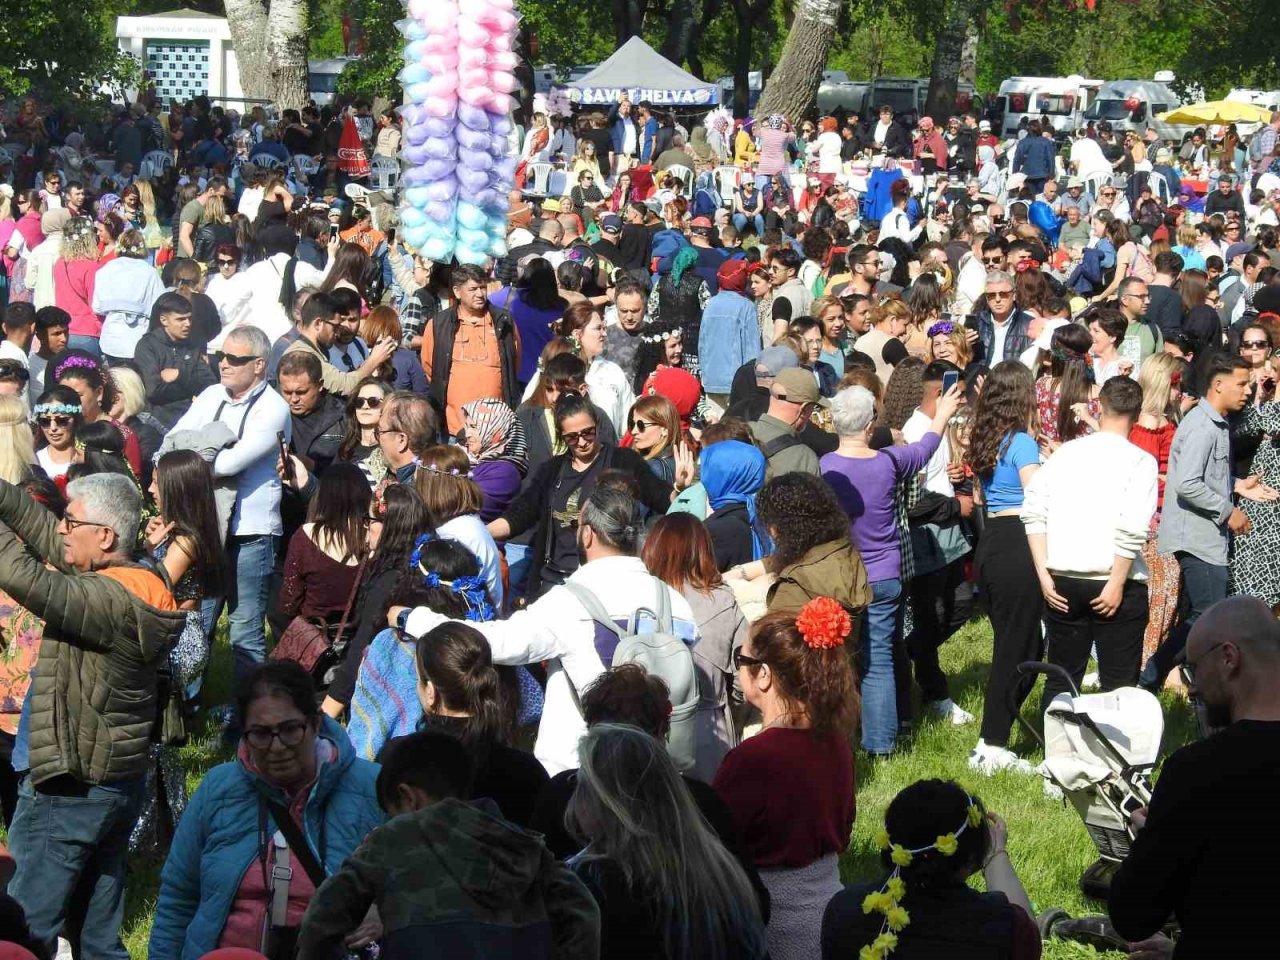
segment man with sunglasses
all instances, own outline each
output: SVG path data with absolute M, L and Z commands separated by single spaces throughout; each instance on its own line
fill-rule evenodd
M 1134 941 L 1151 936 L 1153 943 L 1172 949 L 1159 932 L 1173 915 L 1180 926 L 1177 957 L 1260 957 L 1260 945 L 1272 941 L 1274 905 L 1280 893 L 1274 862 L 1274 799 L 1280 787 L 1280 628 L 1263 600 L 1237 595 L 1216 604 L 1205 612 L 1188 638 L 1185 667 L 1193 695 L 1203 703 L 1208 724 L 1221 730 L 1208 738 L 1182 748 L 1165 759 L 1149 805 L 1130 814 L 1136 833 L 1129 854 L 1113 877 L 1108 900 L 1111 920 L 1121 935 Z M 1224 925 L 1220 914 L 1209 906 L 1223 889 L 1233 885 L 1232 922 Z
M 266 382 L 267 357 L 271 346 L 265 334 L 255 326 L 243 326 L 231 330 L 215 355 L 221 382 L 204 390 L 170 432 L 170 437 L 184 430 L 200 431 L 219 421 L 235 436 L 235 442 L 219 451 L 212 463 L 215 479 L 235 487 L 236 495 L 227 537 L 227 555 L 235 582 L 228 598 L 229 633 L 233 654 L 233 690 L 266 655 L 264 623 L 277 543 L 281 535 L 281 482 L 276 469 L 279 453 L 278 434 L 288 443 L 293 435 L 289 406 Z M 218 601 L 214 600 L 204 606 L 205 624 L 217 623 Z
M 316 293 L 311 295 L 303 306 L 297 327 L 298 336 L 284 352 L 284 357 L 299 351 L 314 356 L 320 364 L 323 387 L 328 393 L 345 398 L 354 393 L 361 380 L 373 374 L 393 355 L 396 345 L 394 341 L 385 339 L 370 349 L 360 365 L 350 369 L 340 369 L 332 362 L 333 350 L 338 339 L 338 330 L 342 323 L 338 316 L 338 304 L 332 294 Z M 352 313 L 350 303 L 344 303 L 345 315 Z
M 977 312 L 978 340 L 974 345 L 975 359 L 991 367 L 1004 360 L 1016 360 L 1032 345 L 1033 339 L 1030 334 L 1032 316 L 1019 308 L 1016 302 L 1013 276 L 1002 270 L 991 270 L 986 276 L 984 297 L 985 305 Z
M 0 588 L 46 624 L 28 699 L 27 767 L 7 841 L 18 867 L 8 891 L 22 904 L 31 933 L 53 953 L 64 926 L 86 960 L 128 956 L 120 940 L 129 839 L 142 806 L 151 758 L 151 734 L 157 714 L 157 669 L 182 634 L 186 621 L 166 584 L 154 571 L 133 562 L 143 503 L 135 482 L 115 474 L 100 474 L 73 480 L 66 489 L 70 502 L 61 522 L 18 487 L 0 480 Z

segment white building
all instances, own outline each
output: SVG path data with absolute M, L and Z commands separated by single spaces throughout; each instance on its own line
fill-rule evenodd
M 131 55 L 140 62 L 154 84 L 157 94 L 166 106 L 175 98 L 181 101 L 203 94 L 212 100 L 243 110 L 239 70 L 226 18 L 193 10 L 177 10 L 146 16 L 122 16 L 117 18 L 116 34 L 120 50 Z M 129 91 L 131 100 L 137 91 Z

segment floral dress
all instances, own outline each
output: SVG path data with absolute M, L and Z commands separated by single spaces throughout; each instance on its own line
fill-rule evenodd
M 1271 608 L 1280 602 L 1280 502 L 1258 502 L 1239 497 L 1238 506 L 1251 521 L 1251 532 L 1246 536 L 1233 538 L 1229 570 L 1230 576 L 1229 593 L 1258 597 Z M 1250 474 L 1260 474 L 1263 484 L 1280 487 L 1280 401 L 1247 408 L 1242 414 L 1233 439 L 1263 435 L 1263 439 L 1252 459 Z
M 38 657 L 40 644 L 43 636 L 44 622 L 4 592 L 0 590 L 0 731 L 12 738 L 16 735 L 20 716 Z
M 1043 436 L 1052 443 L 1063 442 L 1093 433 L 1093 429 L 1084 424 L 1079 424 L 1079 432 L 1077 437 L 1059 437 L 1057 426 L 1061 395 L 1049 376 L 1041 376 L 1035 383 L 1035 400 Z M 1091 398 L 1088 402 L 1089 414 L 1095 421 L 1101 416 L 1101 407 L 1097 398 Z
M 130 852 L 137 853 L 146 851 L 163 855 L 186 807 L 188 799 L 184 770 L 180 762 L 178 746 L 152 742 L 150 749 L 151 762 L 147 774 L 146 800 L 130 838 Z M 168 655 L 171 682 L 181 691 L 202 675 L 208 662 L 209 645 L 199 604 L 203 597 L 198 570 L 193 566 L 171 589 L 176 604 L 196 600 L 195 609 L 188 610 L 182 634 Z M 160 566 L 172 542 L 168 541 L 155 548 L 152 559 Z

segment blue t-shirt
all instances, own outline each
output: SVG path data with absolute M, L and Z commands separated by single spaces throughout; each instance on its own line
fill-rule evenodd
M 984 493 L 988 515 L 1021 506 L 1024 498 L 1024 491 L 1020 477 L 1020 470 L 1027 465 L 1039 465 L 1040 460 L 1038 444 L 1028 432 L 1018 432 L 1005 442 L 990 478 L 984 482 Z

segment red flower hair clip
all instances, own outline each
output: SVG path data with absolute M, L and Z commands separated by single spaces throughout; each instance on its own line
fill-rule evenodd
M 1018 263 L 1015 268 L 1016 273 L 1021 274 L 1033 270 L 1039 270 L 1042 266 L 1040 261 L 1033 259 L 1027 259 Z
M 796 625 L 806 644 L 813 649 L 824 649 L 842 646 L 852 629 L 852 622 L 848 613 L 840 603 L 832 597 L 817 597 L 805 604 L 797 616 Z

